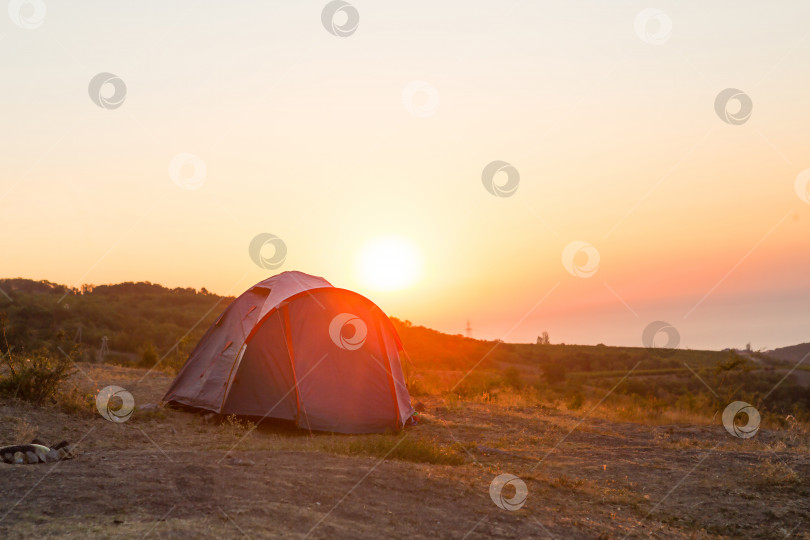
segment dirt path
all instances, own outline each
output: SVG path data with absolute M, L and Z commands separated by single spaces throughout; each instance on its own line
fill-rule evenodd
M 96 415 L 75 416 L 10 401 L 0 404 L 0 441 L 9 444 L 16 435 L 34 426 L 47 440 L 81 440 L 82 455 L 73 461 L 27 466 L 0 465 L 0 538 L 21 538 L 30 536 L 84 538 L 138 537 L 255 538 L 609 538 L 810 537 L 810 460 L 805 441 L 788 440 L 778 433 L 762 432 L 747 442 L 732 438 L 719 426 L 648 426 L 577 417 L 570 413 L 540 408 L 511 408 L 479 403 L 446 404 L 441 399 L 429 399 L 424 423 L 408 430 L 406 436 L 462 446 L 465 464 L 454 466 L 344 456 L 323 452 L 319 444 L 331 435 L 314 435 L 264 427 L 251 433 L 203 423 L 198 415 L 178 411 L 138 414 L 125 424 L 113 424 Z M 117 384 L 131 390 L 138 404 L 157 402 L 170 378 L 154 373 L 137 385 L 141 370 L 83 366 L 96 385 Z M 502 510 L 490 500 L 490 484 L 497 475 L 511 473 L 527 484 L 526 504 L 517 511 Z

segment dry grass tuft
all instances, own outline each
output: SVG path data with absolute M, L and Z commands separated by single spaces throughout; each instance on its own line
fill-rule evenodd
M 256 424 L 246 419 L 242 419 L 236 415 L 229 415 L 224 418 L 220 425 L 220 428 L 223 433 L 229 436 L 239 438 L 252 431 L 256 428 Z
M 462 465 L 465 460 L 458 447 L 439 444 L 435 441 L 417 438 L 406 434 L 400 435 L 372 435 L 350 436 L 334 436 L 324 444 L 324 450 L 337 454 L 353 456 L 368 456 L 414 462 L 444 465 Z
M 13 441 L 17 441 L 16 444 L 21 444 L 29 442 L 39 435 L 39 428 L 29 423 L 24 419 L 12 417 L 6 417 L 11 420 L 13 423 L 12 433 Z
M 802 480 L 798 473 L 783 462 L 772 458 L 769 458 L 751 467 L 750 474 L 750 482 L 754 485 L 760 487 L 768 487 L 795 486 L 801 484 Z

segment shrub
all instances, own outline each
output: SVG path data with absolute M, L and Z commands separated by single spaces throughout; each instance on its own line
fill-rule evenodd
M 162 356 L 162 364 L 163 370 L 176 375 L 182 369 L 189 357 L 188 344 L 189 346 L 188 337 L 184 337 L 177 341 L 172 350 Z M 156 362 L 161 360 L 156 358 Z
M 524 385 L 521 372 L 518 368 L 514 367 L 509 367 L 504 370 L 503 376 L 505 384 L 517 390 L 521 390 Z
M 59 390 L 62 385 L 74 372 L 73 363 L 70 357 L 60 356 L 54 357 L 43 349 L 34 354 L 29 356 L 12 355 L 8 350 L 4 356 L 6 371 L 0 377 L 0 395 L 10 397 L 22 399 L 37 404 L 41 404 L 47 400 L 55 402 Z
M 157 351 L 155 347 L 151 342 L 147 342 L 141 349 L 141 358 L 139 363 L 139 367 L 150 368 L 154 367 L 157 363 L 159 359 Z
M 411 396 L 420 396 L 429 395 L 435 392 L 431 392 L 426 383 L 424 375 L 412 375 L 406 384 L 406 386 Z
M 567 405 L 566 405 L 569 410 L 578 410 L 583 407 L 584 402 L 584 398 L 582 394 L 578 391 L 574 393 Z
M 559 383 L 565 380 L 567 371 L 565 365 L 561 363 L 546 364 L 542 368 L 543 374 L 547 382 L 552 383 Z
M 465 376 L 463 380 L 457 384 L 452 392 L 461 397 L 468 398 L 478 397 L 484 394 L 489 394 L 501 385 L 501 381 L 497 374 L 481 372 L 473 372 Z

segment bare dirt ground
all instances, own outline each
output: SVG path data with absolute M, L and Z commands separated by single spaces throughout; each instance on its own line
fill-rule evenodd
M 78 458 L 53 464 L 0 466 L 0 538 L 47 537 L 92 538 L 133 537 L 194 538 L 472 538 L 810 538 L 810 454 L 806 440 L 788 433 L 762 430 L 751 440 L 732 438 L 721 426 L 655 426 L 612 422 L 587 416 L 588 410 L 575 413 L 538 407 L 520 408 L 473 402 L 450 402 L 433 398 L 422 400 L 427 407 L 422 424 L 406 429 L 406 436 L 462 447 L 463 465 L 446 465 L 338 455 L 323 450 L 324 442 L 339 437 L 264 426 L 252 432 L 203 422 L 199 415 L 179 411 L 137 412 L 127 423 L 115 424 L 96 414 L 76 415 L 14 401 L 0 402 L 0 444 L 13 444 L 34 433 L 49 442 L 80 442 Z M 171 379 L 162 373 L 151 374 L 139 383 L 145 371 L 83 364 L 82 368 L 98 388 L 115 383 L 132 392 L 138 405 L 158 402 Z M 504 472 L 518 476 L 529 490 L 524 506 L 516 511 L 500 509 L 490 498 L 490 483 Z

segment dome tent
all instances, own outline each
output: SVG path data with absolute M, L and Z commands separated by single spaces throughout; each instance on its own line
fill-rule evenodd
M 164 401 L 225 414 L 232 414 L 292 420 L 301 428 L 346 433 L 372 433 L 401 428 L 414 412 L 404 380 L 399 358 L 402 345 L 390 320 L 373 302 L 354 292 L 334 287 L 323 278 L 294 271 L 279 274 L 254 285 L 229 305 L 202 337 L 164 397 Z

